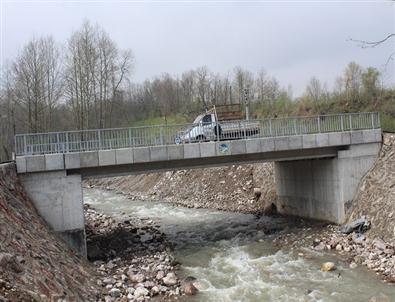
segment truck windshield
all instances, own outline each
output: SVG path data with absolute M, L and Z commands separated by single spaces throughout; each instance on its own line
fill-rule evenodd
M 203 118 L 202 122 L 204 123 L 202 124 L 211 124 L 212 120 L 211 115 L 205 115 Z

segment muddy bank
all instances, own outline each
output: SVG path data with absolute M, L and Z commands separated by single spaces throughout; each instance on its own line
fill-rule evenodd
M 0 164 L 0 301 L 56 301 L 60 300 L 71 301 L 96 301 L 101 295 L 101 289 L 96 283 L 96 274 L 91 264 L 77 255 L 62 241 L 53 233 L 36 211 L 17 177 L 14 164 Z

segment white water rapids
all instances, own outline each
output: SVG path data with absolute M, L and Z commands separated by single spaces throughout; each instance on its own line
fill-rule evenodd
M 350 269 L 347 263 L 341 262 L 334 254 L 309 251 L 315 256 L 308 260 L 285 247 L 281 249 L 273 245 L 272 241 L 277 235 L 287 233 L 287 219 L 262 217 L 250 215 L 203 209 L 191 209 L 174 206 L 168 203 L 147 201 L 133 201 L 113 192 L 91 189 L 84 189 L 84 201 L 100 211 L 124 219 L 126 215 L 158 221 L 162 231 L 175 246 L 174 255 L 181 264 L 181 276 L 195 276 L 203 289 L 195 297 L 181 298 L 187 301 L 233 301 L 253 302 L 274 301 L 304 302 L 309 301 L 332 301 L 351 302 L 368 301 L 374 296 L 378 297 L 383 294 L 395 302 L 395 286 L 383 283 L 376 275 L 362 267 Z M 335 261 L 338 270 L 332 272 L 320 272 L 320 264 L 326 261 Z M 269 236 L 265 234 L 264 228 L 284 229 Z

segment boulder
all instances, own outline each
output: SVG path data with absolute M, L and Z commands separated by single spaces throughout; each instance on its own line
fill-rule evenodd
M 323 263 L 321 267 L 321 271 L 326 272 L 336 270 L 336 267 L 334 263 L 332 262 L 326 262 L 324 263 Z
M 195 287 L 194 282 L 196 282 L 196 278 L 191 276 L 189 276 L 182 281 L 181 285 L 181 289 L 186 295 L 190 296 L 195 295 L 198 291 L 199 290 Z
M 176 275 L 172 272 L 169 273 L 162 279 L 165 285 L 171 286 L 177 284 L 177 279 Z

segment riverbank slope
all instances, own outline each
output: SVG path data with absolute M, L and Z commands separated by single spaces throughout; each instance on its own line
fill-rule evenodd
M 50 230 L 48 226 L 36 211 L 17 177 L 14 163 L 0 164 L 0 301 L 96 301 L 102 289 L 96 285 L 95 272 L 87 261 L 78 256 Z

